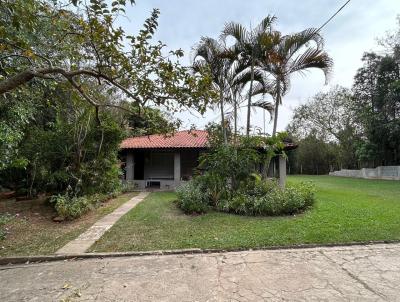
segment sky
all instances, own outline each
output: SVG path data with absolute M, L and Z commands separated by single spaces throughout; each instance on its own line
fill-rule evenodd
M 136 5 L 126 10 L 126 18 L 122 18 L 121 25 L 128 34 L 137 33 L 142 23 L 150 14 L 153 8 L 160 9 L 159 27 L 155 36 L 155 41 L 160 40 L 167 45 L 169 49 L 183 49 L 186 54 L 181 63 L 190 64 L 192 46 L 197 43 L 201 36 L 218 37 L 226 22 L 233 21 L 238 22 L 249 28 L 258 24 L 268 14 L 276 15 L 277 19 L 276 28 L 285 34 L 296 32 L 311 27 L 320 27 L 346 0 L 202 0 L 198 1 L 190 0 L 137 0 Z M 284 130 L 291 119 L 293 109 L 306 101 L 318 92 L 327 90 L 334 85 L 341 85 L 350 88 L 357 70 L 361 65 L 361 57 L 365 51 L 378 50 L 377 38 L 383 37 L 387 32 L 396 28 L 397 23 L 396 18 L 400 13 L 400 0 L 352 0 L 321 32 L 325 40 L 325 49 L 334 60 L 334 69 L 326 86 L 323 72 L 316 70 L 312 70 L 304 76 L 296 75 L 292 77 L 291 90 L 283 99 L 283 105 L 279 108 L 278 130 Z M 218 111 L 209 110 L 202 116 L 198 114 L 194 115 L 184 112 L 177 115 L 183 122 L 182 129 L 189 128 L 193 123 L 200 130 L 209 122 L 219 122 L 219 116 Z M 252 125 L 263 128 L 264 121 L 262 108 L 252 112 Z M 240 111 L 239 125 L 243 127 L 245 123 L 246 109 Z M 266 115 L 266 133 L 272 133 L 272 123 Z

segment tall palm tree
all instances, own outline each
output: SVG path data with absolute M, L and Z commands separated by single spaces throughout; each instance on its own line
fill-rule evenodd
M 286 95 L 290 88 L 290 79 L 292 74 L 297 73 L 303 74 L 308 70 L 314 68 L 322 70 L 325 76 L 325 81 L 333 66 L 333 62 L 329 55 L 323 50 L 324 42 L 323 38 L 319 33 L 317 29 L 311 28 L 294 34 L 284 35 L 277 31 L 271 32 L 272 46 L 265 53 L 264 59 L 261 63 L 262 69 L 272 76 L 273 87 L 271 93 L 275 101 L 274 123 L 272 136 L 276 135 L 279 107 L 282 103 L 282 97 Z
M 234 126 L 234 135 L 236 138 L 237 130 L 237 122 L 238 110 L 241 106 L 241 103 L 246 99 L 248 100 L 250 91 L 246 90 L 246 86 L 250 81 L 253 78 L 252 97 L 261 96 L 261 99 L 254 103 L 251 103 L 251 107 L 259 107 L 266 111 L 272 116 L 274 106 L 272 102 L 264 100 L 264 96 L 272 91 L 272 86 L 267 74 L 259 68 L 255 69 L 253 73 L 253 77 L 251 76 L 250 70 L 247 66 L 242 64 L 241 60 L 236 59 L 231 62 L 231 66 L 227 75 L 227 80 L 229 87 L 229 93 L 227 93 L 227 103 L 232 104 L 233 110 L 230 115 L 233 120 Z
M 229 86 L 228 95 L 228 101 L 233 107 L 233 115 L 231 114 L 233 118 L 234 130 L 234 138 L 235 144 L 238 131 L 237 127 L 238 121 L 238 110 L 241 103 L 242 103 L 246 84 L 249 80 L 249 73 L 245 71 L 247 70 L 247 66 L 242 63 L 244 62 L 238 59 L 235 53 L 227 51 L 224 55 L 225 57 L 229 53 L 228 57 L 230 58 L 230 68 L 227 75 L 227 82 Z
M 265 58 L 265 54 L 269 47 L 271 41 L 270 36 L 272 29 L 271 27 L 276 18 L 272 16 L 266 16 L 254 29 L 248 30 L 240 24 L 232 22 L 226 24 L 220 38 L 225 40 L 229 37 L 235 38 L 235 44 L 231 47 L 231 51 L 236 54 L 238 59 L 244 62 L 250 70 L 250 83 L 247 106 L 247 116 L 246 135 L 249 136 L 250 130 L 250 124 L 251 102 L 255 70 L 261 60 Z
M 229 87 L 227 79 L 231 63 L 229 57 L 223 44 L 212 38 L 208 37 L 202 37 L 200 41 L 193 49 L 193 70 L 198 71 L 202 68 L 209 68 L 214 86 L 219 93 L 219 103 L 221 118 L 221 127 L 225 144 L 227 142 L 227 138 L 225 120 L 224 104 L 226 97 L 226 92 L 228 91 Z
M 251 93 L 251 98 L 258 97 L 262 97 L 255 101 L 251 101 L 251 108 L 259 108 L 263 109 L 264 113 L 268 113 L 272 119 L 274 112 L 274 103 L 267 100 L 265 100 L 265 95 L 270 94 L 273 89 L 272 83 L 271 83 L 266 72 L 256 68 L 253 75 L 253 85 Z M 250 90 L 243 94 L 245 90 L 245 85 L 250 82 L 251 76 L 249 69 L 248 69 L 236 75 L 234 79 L 234 85 L 235 89 L 239 92 L 240 99 L 246 98 L 248 101 Z

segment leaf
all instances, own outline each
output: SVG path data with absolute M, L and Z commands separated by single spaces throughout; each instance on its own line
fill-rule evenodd
M 71 288 L 71 285 L 67 283 L 65 283 L 63 287 L 61 288 L 65 290 Z

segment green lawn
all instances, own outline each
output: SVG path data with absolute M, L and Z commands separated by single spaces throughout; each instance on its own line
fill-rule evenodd
M 312 180 L 317 186 L 317 202 L 314 208 L 301 215 L 286 217 L 247 217 L 215 212 L 199 216 L 186 216 L 178 209 L 172 201 L 176 198 L 174 193 L 153 193 L 145 200 L 123 217 L 92 247 L 91 251 L 137 251 L 167 249 L 194 248 L 252 248 L 259 247 L 319 243 L 344 243 L 348 242 L 378 240 L 400 240 L 400 182 L 392 181 L 341 178 L 325 176 L 294 176 L 289 178 L 289 182 L 298 182 L 304 180 Z

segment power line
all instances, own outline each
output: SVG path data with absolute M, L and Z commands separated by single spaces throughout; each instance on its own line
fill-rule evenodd
M 349 0 L 339 8 L 325 23 L 318 28 L 317 32 L 318 32 L 324 27 L 339 13 L 351 0 Z

